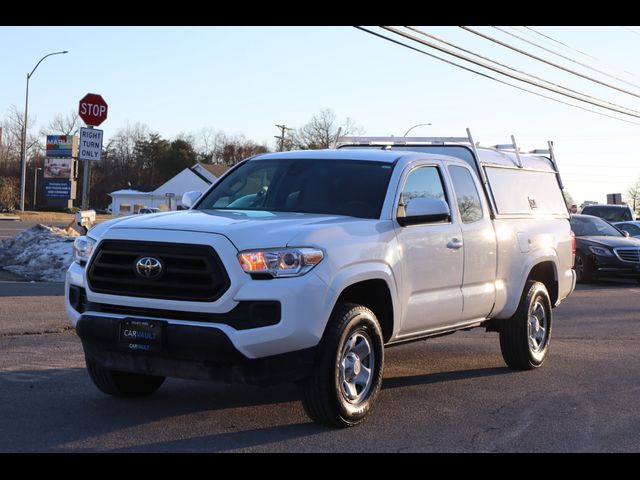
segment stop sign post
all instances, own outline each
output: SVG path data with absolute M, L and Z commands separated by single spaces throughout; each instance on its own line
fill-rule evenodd
M 108 105 L 100 95 L 91 93 L 87 93 L 79 102 L 79 115 L 86 124 L 91 128 L 98 126 L 107 118 Z M 84 159 L 83 191 L 81 208 L 84 209 L 88 208 L 90 169 L 91 162 Z
M 107 117 L 108 105 L 100 95 L 91 93 L 87 93 L 79 102 L 79 115 L 86 124 L 90 126 L 99 126 Z

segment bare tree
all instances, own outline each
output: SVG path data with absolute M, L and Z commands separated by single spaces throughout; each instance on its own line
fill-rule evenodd
M 215 162 L 218 138 L 221 132 L 217 131 L 211 127 L 207 127 L 201 129 L 195 136 L 195 140 L 193 144 L 198 156 L 199 161 L 206 163 L 213 163 Z
M 337 138 L 339 130 L 341 135 L 359 134 L 363 129 L 356 125 L 351 118 L 347 118 L 342 124 L 338 123 L 335 112 L 331 109 L 323 109 L 306 124 L 295 131 L 292 135 L 292 142 L 295 148 L 304 149 L 316 149 L 329 148 Z
M 0 175 L 14 175 L 19 172 L 21 156 L 21 151 L 24 120 L 24 114 L 17 109 L 15 105 L 11 105 L 8 110 L 5 118 L 0 125 L 2 132 L 2 145 L 0 145 Z M 26 146 L 27 160 L 43 148 L 39 143 L 39 137 L 31 133 L 28 128 L 27 133 L 27 142 Z M 33 116 L 29 120 L 29 127 L 31 128 L 36 120 Z
M 74 135 L 78 132 L 81 125 L 78 113 L 74 110 L 70 110 L 68 114 L 57 114 L 42 131 L 42 135 Z
M 631 203 L 633 208 L 634 212 L 637 212 L 637 208 L 640 207 L 640 177 L 634 183 L 634 184 L 629 187 L 626 193 L 627 197 L 626 199 L 627 203 Z
M 19 200 L 19 186 L 17 178 L 0 177 L 0 210 L 5 209 L 9 210 L 13 210 L 17 204 Z
M 237 135 L 233 136 L 224 136 L 224 142 L 219 145 L 221 149 L 219 153 L 221 161 L 215 163 L 223 163 L 227 165 L 233 165 L 253 155 L 260 153 L 264 153 L 268 151 L 266 145 L 260 145 L 253 141 L 244 137 L 244 135 Z

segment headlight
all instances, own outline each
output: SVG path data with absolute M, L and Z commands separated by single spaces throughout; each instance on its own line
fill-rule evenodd
M 591 246 L 590 245 L 589 249 L 592 253 L 598 256 L 613 256 L 613 253 L 608 249 L 603 247 Z
M 92 252 L 96 242 L 95 240 L 87 236 L 80 236 L 75 239 L 73 246 L 73 257 L 74 261 L 82 265 L 86 264 Z
M 243 270 L 247 273 L 252 274 L 266 274 L 275 277 L 290 277 L 303 275 L 309 271 L 323 259 L 324 255 L 322 250 L 310 248 L 292 248 L 288 249 L 270 249 L 240 252 L 237 257 Z

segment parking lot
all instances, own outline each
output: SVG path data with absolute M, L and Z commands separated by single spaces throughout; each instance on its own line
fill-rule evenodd
M 601 452 L 636 452 L 640 450 L 640 341 L 638 313 L 640 289 L 635 282 L 608 282 L 581 287 L 555 311 L 550 355 L 542 368 L 528 372 L 509 370 L 502 361 L 497 334 L 478 329 L 387 350 L 384 386 L 372 416 L 361 426 L 346 430 L 333 430 L 313 424 L 304 414 L 295 385 L 263 388 L 171 379 L 153 396 L 139 401 L 110 398 L 96 389 L 85 372 L 81 342 L 65 324 L 60 285 L 0 283 L 0 402 L 0 452 L 77 452 L 92 451 L 161 452 Z

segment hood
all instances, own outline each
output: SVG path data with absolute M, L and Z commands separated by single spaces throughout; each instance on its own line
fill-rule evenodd
M 601 246 L 612 248 L 634 248 L 632 247 L 640 248 L 640 239 L 629 237 L 601 236 L 581 236 L 576 238 L 577 244 Z
M 338 224 L 368 222 L 372 220 L 341 216 L 285 212 L 246 211 L 214 211 L 188 210 L 153 214 L 137 215 L 116 219 L 98 225 L 91 230 L 90 235 L 94 237 L 103 235 L 106 230 L 126 236 L 126 230 L 131 229 L 142 230 L 176 230 L 219 234 L 226 237 L 240 250 L 256 248 L 281 247 L 288 245 L 289 241 L 305 230 L 314 230 Z

